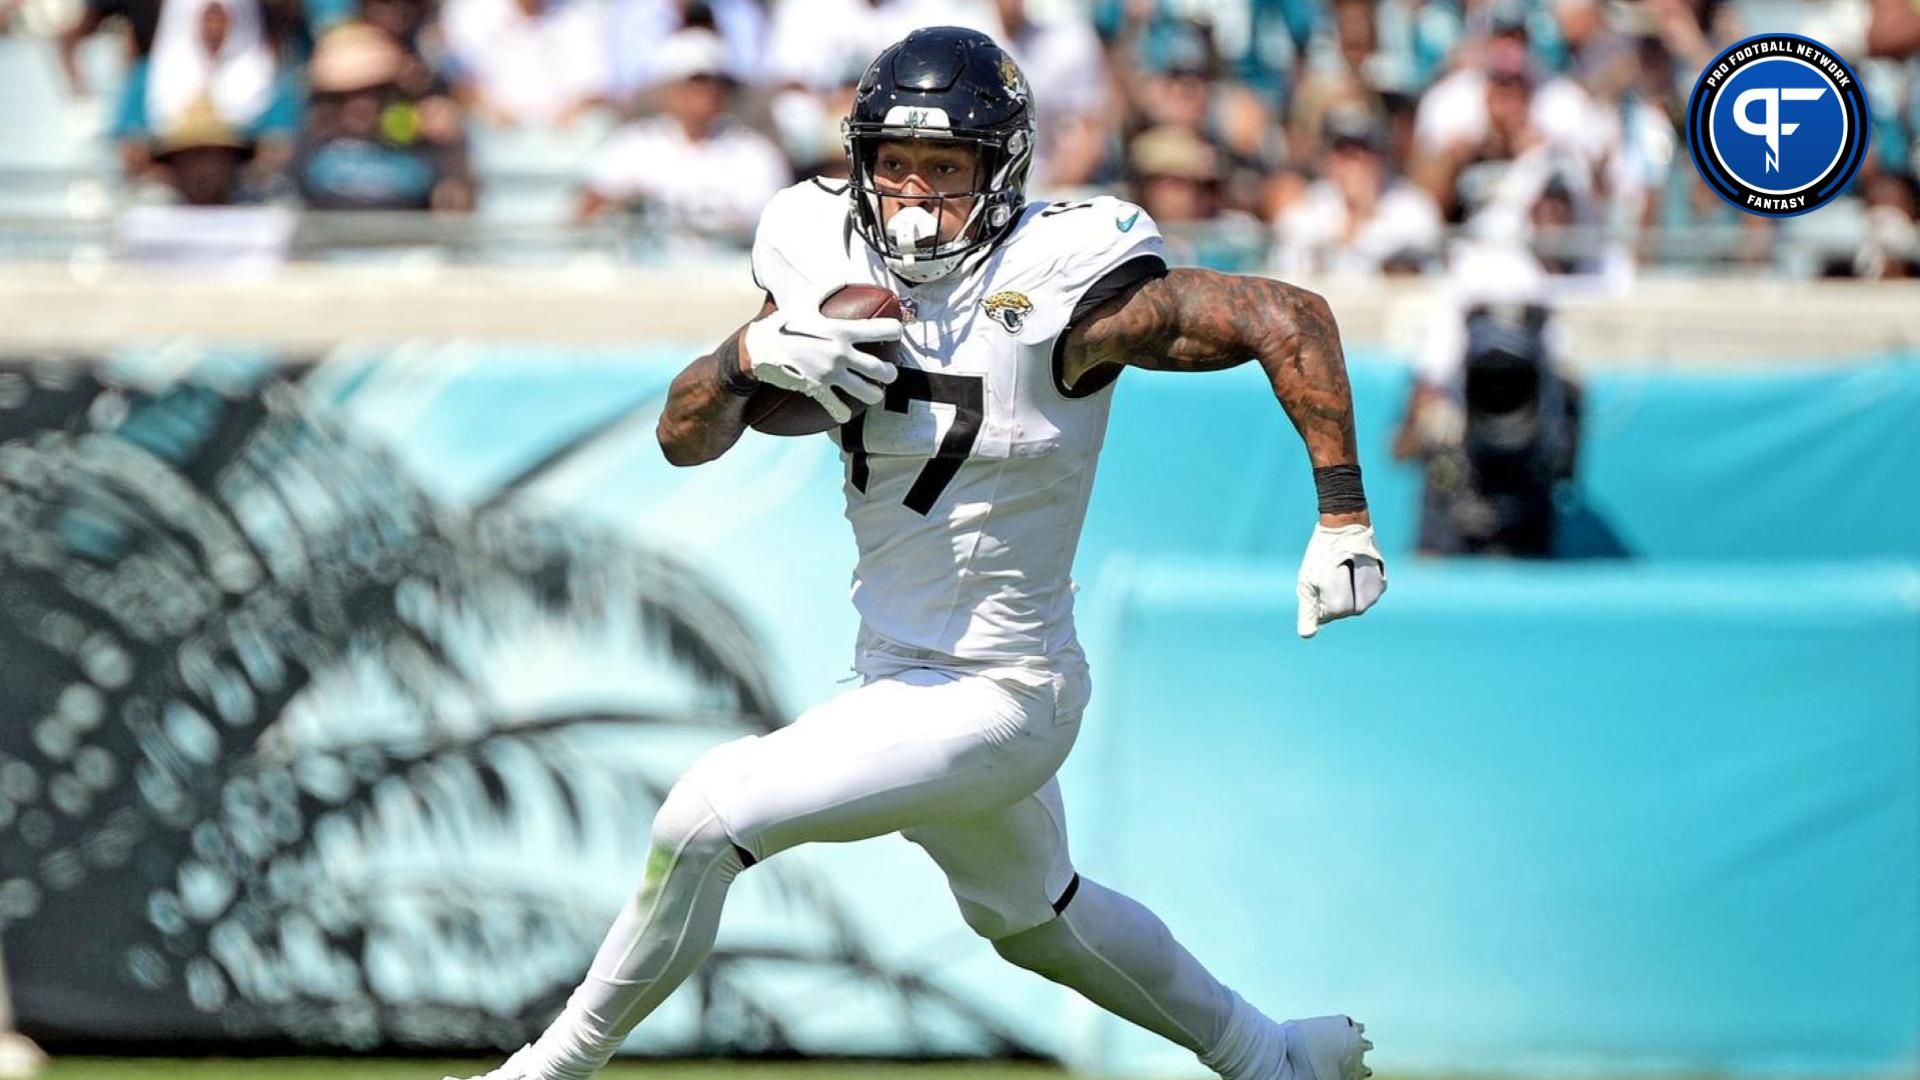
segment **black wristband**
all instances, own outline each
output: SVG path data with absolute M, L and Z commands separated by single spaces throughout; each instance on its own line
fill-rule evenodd
M 1312 469 L 1316 488 L 1320 514 L 1341 514 L 1361 512 L 1368 509 L 1359 465 L 1338 465 Z
M 740 364 L 738 336 L 728 339 L 714 355 L 718 375 L 723 389 L 731 395 L 743 397 L 752 395 L 760 386 L 760 381 L 752 375 L 742 370 Z

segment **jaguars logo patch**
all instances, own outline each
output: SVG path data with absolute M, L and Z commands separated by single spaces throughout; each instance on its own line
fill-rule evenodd
M 987 316 L 1000 325 L 1010 334 L 1018 334 L 1033 310 L 1033 303 L 1023 294 L 1016 291 L 1001 291 L 986 298 L 983 302 L 983 308 Z
M 999 62 L 999 72 L 1006 90 L 1011 97 L 1024 103 L 1027 98 L 1027 89 L 1022 75 L 1012 58 L 1003 54 Z

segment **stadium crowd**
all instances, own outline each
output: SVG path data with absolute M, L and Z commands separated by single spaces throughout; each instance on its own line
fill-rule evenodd
M 1694 79 L 1715 49 L 1757 29 L 1794 29 L 1819 35 L 1859 67 L 1873 106 L 1872 149 L 1848 199 L 1820 217 L 1848 239 L 1823 254 L 1813 273 L 1882 278 L 1919 273 L 1920 8 L 1910 0 L 1801 4 L 1796 0 L 704 0 L 87 0 L 57 42 L 72 93 L 89 93 L 77 52 L 89 35 L 123 34 L 127 75 L 108 111 L 126 180 L 190 204 L 263 203 L 326 209 L 472 211 L 490 196 L 469 151 L 476 134 L 572 128 L 592 116 L 609 131 L 579 177 L 573 217 L 582 223 L 637 211 L 666 236 L 713 248 L 743 246 L 765 199 L 796 176 L 843 171 L 838 126 L 864 64 L 885 44 L 919 24 L 968 24 L 1008 44 L 1027 73 L 1042 122 L 1034 189 L 1043 194 L 1122 190 L 1161 222 L 1178 257 L 1223 268 L 1372 275 L 1428 271 L 1443 263 L 1448 236 L 1534 241 L 1547 271 L 1613 273 L 1704 258 L 1766 263 L 1782 226 L 1735 212 L 1697 179 L 1678 122 Z

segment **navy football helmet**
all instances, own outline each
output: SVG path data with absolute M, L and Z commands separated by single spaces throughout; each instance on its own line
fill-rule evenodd
M 1035 122 L 1027 82 L 1010 55 L 985 34 L 950 26 L 916 30 L 881 53 L 860 80 L 851 113 L 842 126 L 849 163 L 855 228 L 896 274 L 912 282 L 932 281 L 951 273 L 972 254 L 992 244 L 1009 230 L 1021 212 L 1033 156 Z M 885 140 L 934 139 L 969 144 L 977 149 L 978 167 L 972 190 L 915 201 L 937 220 L 946 201 L 972 199 L 969 215 L 956 236 L 941 244 L 935 236 L 899 229 L 890 232 L 882 221 L 881 196 L 873 178 L 878 145 Z

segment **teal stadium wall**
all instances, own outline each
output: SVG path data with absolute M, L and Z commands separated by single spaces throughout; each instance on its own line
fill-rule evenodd
M 1097 690 L 1087 726 L 1063 777 L 1080 869 L 1151 904 L 1231 984 L 1277 1014 L 1350 1011 L 1371 1024 L 1381 1071 L 1913 1074 L 1920 1069 L 1920 451 L 1920 355 L 1710 374 L 1603 367 L 1592 374 L 1582 503 L 1636 558 L 1525 564 L 1429 562 L 1411 556 L 1419 476 L 1383 453 L 1411 376 L 1389 353 L 1353 350 L 1362 451 L 1392 588 L 1378 611 L 1303 643 L 1293 635 L 1293 573 L 1314 514 L 1305 455 L 1255 370 L 1195 377 L 1133 372 L 1122 380 L 1076 576 Z M 855 622 L 845 598 L 853 547 L 840 513 L 838 456 L 827 440 L 750 437 L 718 463 L 679 471 L 660 460 L 651 426 L 679 349 L 583 350 L 462 345 L 340 350 L 264 399 L 380 456 L 380 470 L 452 520 L 539 519 L 640 552 L 667 552 L 741 619 L 723 647 L 756 655 L 780 716 L 844 689 Z M 130 888 L 65 884 L 72 908 L 119 904 L 134 965 L 102 945 L 74 960 L 54 905 L 0 889 L 20 1012 L 28 1028 L 103 1039 L 103 999 L 157 1016 L 144 1034 L 434 1045 L 519 1037 L 502 1024 L 449 1027 L 446 1016 L 525 1016 L 555 1002 L 638 877 L 648 797 L 704 747 L 735 733 L 704 722 L 576 732 L 574 775 L 630 758 L 641 787 L 601 776 L 563 800 L 551 775 L 515 780 L 535 737 L 508 720 L 509 743 L 477 743 L 505 788 L 462 810 L 458 761 L 416 762 L 418 815 L 395 793 L 345 813 L 336 802 L 299 812 L 350 817 L 352 828 L 316 827 L 293 883 L 353 879 L 376 895 L 437 865 L 564 895 L 570 920 L 530 940 L 439 951 L 419 910 L 361 912 L 392 931 L 334 956 L 304 937 L 275 970 L 319 1000 L 358 993 L 435 1004 L 425 1023 L 340 1029 L 285 1014 L 285 986 L 248 984 L 245 922 L 209 936 L 213 964 L 186 962 L 170 1012 L 159 1009 L 184 924 Z M 919 852 L 891 841 L 790 852 L 742 879 L 722 937 L 717 999 L 779 1018 L 779 1036 L 677 999 L 632 1042 L 637 1051 L 998 1052 L 1022 1046 L 1117 1075 L 1190 1075 L 1190 1060 L 1008 967 L 965 931 Z M 508 596 L 485 629 L 447 630 L 442 651 L 472 661 L 474 694 L 518 718 L 627 706 L 654 717 L 700 704 L 684 673 L 632 659 L 646 628 L 606 622 L 590 600 L 558 622 Z M 125 351 L 102 369 L 162 403 L 112 437 L 164 456 L 261 378 L 260 357 Z M 278 740 L 323 756 L 349 732 L 392 750 L 421 740 L 420 716 L 375 693 L 345 694 L 322 678 L 273 730 Z M 0 878 L 53 865 L 16 830 L 0 832 Z M 8 435 L 16 449 L 95 422 L 52 412 Z M 203 470 L 209 490 L 258 482 L 257 470 Z M 23 761 L 46 749 L 12 724 L 2 750 Z M 182 377 L 226 398 L 166 397 Z M 412 520 L 365 541 L 373 551 L 422 526 Z M 342 516 L 376 523 L 391 494 Z

